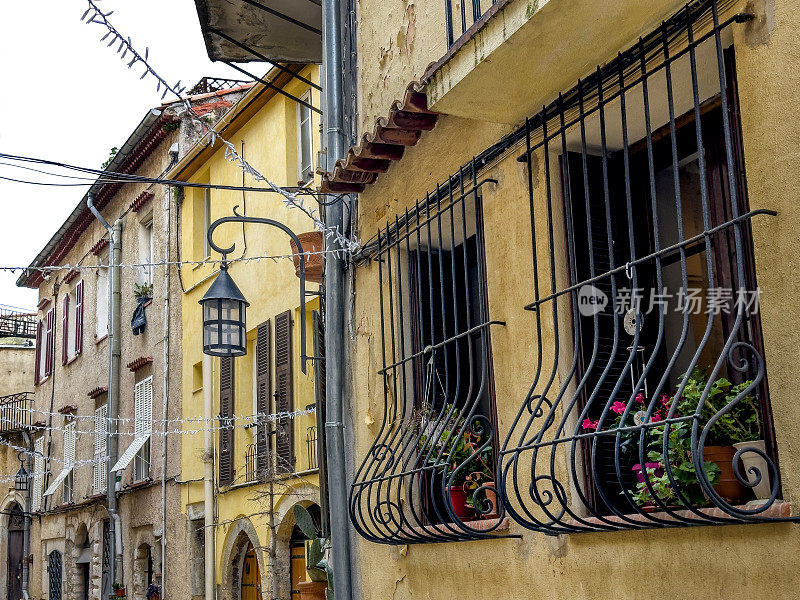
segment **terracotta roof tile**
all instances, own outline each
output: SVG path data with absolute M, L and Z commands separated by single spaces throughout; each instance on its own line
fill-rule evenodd
M 363 191 L 366 185 L 374 183 L 380 173 L 385 173 L 393 161 L 401 160 L 406 146 L 414 146 L 419 140 L 423 131 L 433 130 L 437 122 L 438 114 L 428 110 L 424 86 L 416 80 L 407 86 L 403 99 L 393 102 L 387 118 L 377 118 L 373 131 L 364 134 L 360 144 L 349 149 L 345 157 L 336 162 L 333 172 L 324 174 L 320 190 L 325 193 L 355 193 Z

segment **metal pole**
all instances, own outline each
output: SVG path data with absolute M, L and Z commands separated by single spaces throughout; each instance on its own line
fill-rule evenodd
M 205 600 L 215 600 L 215 541 L 214 518 L 214 453 L 212 425 L 213 414 L 213 376 L 212 371 L 213 361 L 211 356 L 204 354 L 202 366 L 203 382 L 204 416 L 205 421 L 204 438 L 204 524 L 205 558 L 204 572 L 205 578 Z
M 120 387 L 121 338 L 121 321 L 120 316 L 121 300 L 120 262 L 122 221 L 118 219 L 112 227 L 94 205 L 94 194 L 90 191 L 87 196 L 87 205 L 89 209 L 109 233 L 109 265 L 111 294 L 109 300 L 109 363 L 107 405 L 107 447 L 108 451 L 107 494 L 108 510 L 110 518 L 109 525 L 109 535 L 114 541 L 115 560 L 109 560 L 109 583 L 122 582 L 123 578 L 121 521 L 117 511 L 116 473 L 109 469 L 117 462 L 118 450 L 117 421 L 118 414 Z
M 345 315 L 347 303 L 345 295 L 345 264 L 340 255 L 327 253 L 325 269 L 325 356 L 332 358 L 326 365 L 326 430 L 329 504 L 330 508 L 331 554 L 334 576 L 334 600 L 352 600 L 348 509 L 347 502 L 348 492 L 343 424 L 344 398 Z M 324 111 L 328 170 L 344 155 L 343 82 L 344 63 L 343 59 L 342 12 L 341 0 L 323 0 Z M 343 205 L 345 200 L 327 205 L 325 213 L 326 225 L 339 228 L 340 232 L 345 233 Z M 326 237 L 326 250 L 340 249 L 340 245 L 334 236 Z
M 31 526 L 32 490 L 33 458 L 33 443 L 28 432 L 24 430 L 22 432 L 25 447 L 28 451 L 27 458 L 27 464 L 28 476 L 26 480 L 26 486 L 24 516 L 23 547 L 22 584 L 23 600 L 29 600 L 30 565 L 29 561 L 30 549 L 30 528 Z

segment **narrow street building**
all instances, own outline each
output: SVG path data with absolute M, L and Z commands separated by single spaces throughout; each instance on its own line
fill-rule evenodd
M 302 210 L 288 207 L 285 199 L 265 182 L 243 175 L 242 166 L 220 142 L 213 146 L 201 139 L 167 175 L 195 186 L 185 188 L 179 212 L 181 265 L 182 411 L 184 434 L 199 428 L 204 421 L 213 431 L 207 449 L 202 435 L 182 435 L 180 509 L 186 521 L 189 595 L 204 597 L 206 577 L 213 577 L 213 591 L 219 599 L 297 598 L 297 583 L 306 580 L 304 536 L 295 524 L 294 506 L 305 506 L 317 526 L 321 526 L 319 464 L 320 409 L 323 391 L 319 377 L 317 356 L 321 331 L 319 285 L 321 274 L 321 233 L 315 232 L 313 220 Z M 271 70 L 246 93 L 215 126 L 237 153 L 270 182 L 290 190 L 316 216 L 320 210 L 314 197 L 305 193 L 314 185 L 314 166 L 319 127 L 318 68 L 300 64 Z M 227 272 L 248 302 L 243 333 L 244 356 L 218 358 L 204 355 L 204 317 L 200 302 L 221 273 L 219 248 L 229 248 Z M 302 295 L 289 234 L 277 226 L 257 223 L 230 222 L 217 226 L 209 242 L 209 230 L 217 219 L 238 216 L 272 219 L 300 236 L 304 251 L 310 251 L 305 273 L 307 295 Z M 246 190 L 225 190 L 225 186 L 246 186 Z
M 124 588 L 130 598 L 145 599 L 149 586 L 159 586 L 174 597 L 188 597 L 187 562 L 182 558 L 188 537 L 180 515 L 180 439 L 172 430 L 178 429 L 181 412 L 181 285 L 174 271 L 162 265 L 177 260 L 177 202 L 172 188 L 148 182 L 104 183 L 102 175 L 19 279 L 17 285 L 39 289 L 35 366 L 30 385 L 35 389 L 32 420 L 28 425 L 34 455 L 31 488 L 31 597 L 53 600 L 106 599 L 115 584 Z M 158 179 L 201 134 L 195 120 L 219 118 L 248 87 L 235 82 L 201 80 L 191 97 L 192 115 L 178 102 L 150 110 L 105 167 L 104 172 Z M 109 378 L 112 299 L 109 232 L 87 207 L 89 198 L 110 226 L 121 228 L 119 247 L 120 369 L 118 383 Z M 119 387 L 115 410 L 108 413 L 109 385 Z M 109 511 L 109 480 L 113 486 L 117 510 Z M 109 574 L 113 562 L 116 572 L 113 582 Z

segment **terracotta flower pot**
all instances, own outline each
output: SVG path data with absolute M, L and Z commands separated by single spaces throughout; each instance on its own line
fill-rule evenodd
M 729 502 L 734 503 L 740 502 L 747 495 L 747 489 L 739 482 L 734 473 L 733 468 L 733 459 L 736 451 L 733 446 L 705 446 L 703 453 L 704 460 L 715 463 L 720 468 L 720 477 L 718 482 L 714 487 L 715 491 L 724 499 Z
M 464 520 L 470 519 L 471 514 L 471 508 L 466 504 L 467 497 L 467 493 L 463 486 L 451 486 L 449 489 L 450 501 L 454 512 L 459 519 Z
M 482 517 L 489 519 L 499 517 L 499 506 L 498 504 L 499 500 L 495 491 L 495 481 L 490 481 L 483 484 L 487 486 L 485 489 L 485 497 L 492 505 L 492 510 Z
M 321 283 L 324 265 L 323 254 L 312 254 L 306 257 L 305 262 L 305 278 L 309 282 Z M 314 231 L 298 234 L 297 236 L 304 252 L 321 252 L 324 248 L 324 241 L 322 232 L 318 231 Z M 297 254 L 299 250 L 293 240 L 291 240 L 292 253 L 296 255 L 292 257 L 295 266 L 296 274 L 299 278 L 300 272 L 300 258 Z
M 300 595 L 301 600 L 325 600 L 325 591 L 327 587 L 327 582 L 321 582 L 312 581 L 308 582 L 299 582 L 297 585 Z
M 771 487 L 770 472 L 767 463 L 761 456 L 754 452 L 743 452 L 740 458 L 748 481 L 753 482 L 757 479 L 756 474 L 749 471 L 750 467 L 755 467 L 759 472 L 761 476 L 760 482 L 752 488 L 757 499 L 768 499 L 771 494 Z M 756 448 L 766 453 L 765 443 L 764 440 L 757 440 L 746 442 L 739 442 L 734 444 L 734 447 L 737 451 L 743 448 Z
M 115 589 L 114 592 L 114 596 L 117 597 L 124 597 L 126 596 L 126 592 L 125 588 L 121 588 L 119 589 Z

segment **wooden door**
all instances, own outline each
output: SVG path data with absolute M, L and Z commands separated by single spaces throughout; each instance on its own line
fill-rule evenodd
M 258 563 L 254 547 L 249 543 L 242 568 L 241 587 L 241 592 L 240 596 L 241 600 L 261 600 L 260 581 L 260 576 Z
M 7 585 L 7 596 L 8 600 L 20 600 L 22 597 L 22 580 L 23 546 L 24 517 L 22 509 L 16 504 L 10 511 L 8 518 L 8 544 Z
M 292 540 L 290 546 L 290 562 L 291 584 L 291 599 L 300 599 L 299 583 L 306 581 L 306 566 L 305 545 L 303 541 L 296 540 Z

